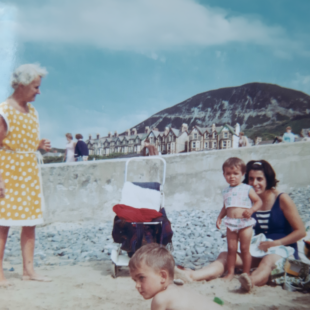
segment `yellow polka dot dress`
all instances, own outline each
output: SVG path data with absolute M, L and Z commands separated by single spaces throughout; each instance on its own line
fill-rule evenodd
M 0 169 L 5 187 L 5 198 L 0 199 L 0 226 L 32 226 L 43 223 L 42 210 L 42 200 L 39 170 L 36 155 L 35 153 L 39 144 L 39 124 L 37 112 L 33 106 L 28 103 L 29 113 L 21 113 L 6 102 L 0 104 L 0 114 L 6 122 L 8 131 L 0 151 Z

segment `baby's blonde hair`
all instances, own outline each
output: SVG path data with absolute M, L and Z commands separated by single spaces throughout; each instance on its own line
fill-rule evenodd
M 135 252 L 135 253 L 132 257 L 129 262 L 129 268 L 131 272 L 140 268 L 143 263 L 158 272 L 161 270 L 167 270 L 170 278 L 170 279 L 174 279 L 174 270 L 175 264 L 173 256 L 171 254 L 165 247 L 155 243 L 151 243 L 143 246 Z

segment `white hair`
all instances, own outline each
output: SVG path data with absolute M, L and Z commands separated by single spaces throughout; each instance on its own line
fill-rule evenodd
M 26 64 L 22 65 L 15 69 L 15 70 L 12 75 L 11 84 L 11 85 L 15 90 L 19 84 L 27 85 L 29 84 L 35 79 L 39 76 L 42 77 L 46 76 L 48 72 L 45 68 L 40 66 L 41 65 L 36 63 L 34 64 Z

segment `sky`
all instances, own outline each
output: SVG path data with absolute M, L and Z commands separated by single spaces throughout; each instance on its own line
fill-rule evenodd
M 48 0 L 0 0 L 0 103 L 11 94 L 10 76 L 15 67 L 25 63 L 39 63 L 50 72 L 42 81 L 41 92 L 34 104 L 40 115 L 41 138 L 50 138 L 53 147 L 65 148 L 67 131 L 73 134 L 80 133 L 87 139 L 90 134 L 104 136 L 110 131 L 120 133 L 144 120 L 159 111 L 183 101 L 199 93 L 218 88 L 243 85 L 252 82 L 273 83 L 310 94 L 310 23 L 309 18 L 310 0 L 262 0 L 258 1 L 238 0 Z

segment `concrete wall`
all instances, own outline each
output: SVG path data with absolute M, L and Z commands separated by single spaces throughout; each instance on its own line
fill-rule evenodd
M 229 157 L 241 157 L 244 161 L 264 159 L 270 162 L 274 168 L 280 181 L 279 190 L 288 191 L 293 187 L 302 187 L 310 184 L 310 142 L 298 142 L 291 144 L 283 144 L 260 146 L 245 148 L 197 152 L 163 156 L 167 163 L 167 174 L 165 188 L 165 208 L 171 210 L 194 209 L 220 209 L 222 205 L 221 191 L 226 185 L 222 172 L 222 164 Z M 112 208 L 119 201 L 124 180 L 125 159 L 94 161 L 66 164 L 47 164 L 42 167 L 43 186 L 46 205 L 45 218 L 46 223 L 59 221 L 64 222 L 88 220 L 96 220 L 101 221 L 112 220 L 114 215 Z M 134 163 L 129 167 L 128 181 L 161 181 L 162 176 L 160 160 Z

